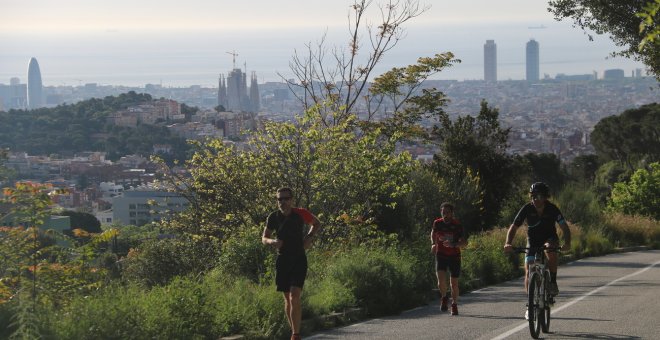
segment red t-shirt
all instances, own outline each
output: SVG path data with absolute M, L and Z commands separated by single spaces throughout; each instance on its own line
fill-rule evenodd
M 454 219 L 447 223 L 441 218 L 439 218 L 434 221 L 432 234 L 433 242 L 436 246 L 436 254 L 444 256 L 460 256 L 460 247 L 447 247 L 443 245 L 444 240 L 448 240 L 455 244 L 461 239 L 463 238 L 463 229 L 458 220 Z

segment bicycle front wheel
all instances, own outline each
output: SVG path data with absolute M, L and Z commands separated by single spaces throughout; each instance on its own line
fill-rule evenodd
M 544 276 L 543 293 L 542 295 L 544 303 L 543 304 L 542 317 L 542 321 L 541 326 L 543 333 L 548 333 L 549 331 L 551 316 L 551 308 L 550 301 L 551 297 L 548 293 L 548 285 L 550 285 L 551 279 L 549 271 L 545 271 Z
M 530 278 L 528 284 L 528 318 L 530 334 L 532 338 L 537 339 L 539 335 L 544 315 L 541 305 L 542 294 L 541 279 L 540 275 L 536 273 L 533 273 Z

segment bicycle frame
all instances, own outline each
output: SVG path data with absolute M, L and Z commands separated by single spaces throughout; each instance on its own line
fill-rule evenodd
M 547 288 L 550 282 L 550 274 L 547 262 L 545 251 L 557 251 L 559 248 L 549 248 L 544 246 L 533 248 L 513 248 L 518 253 L 523 253 L 527 254 L 528 249 L 530 254 L 534 253 L 534 261 L 529 263 L 525 257 L 525 265 L 528 266 L 527 288 L 528 296 L 527 311 L 530 333 L 533 338 L 537 339 L 541 330 L 546 334 L 549 330 L 552 299 L 549 295 Z

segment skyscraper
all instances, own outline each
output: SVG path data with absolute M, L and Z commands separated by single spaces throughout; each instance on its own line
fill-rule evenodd
M 43 104 L 43 87 L 41 75 L 39 65 L 36 58 L 32 57 L 29 62 L 28 71 L 27 94 L 28 109 L 33 109 L 41 107 Z
M 540 72 L 539 65 L 540 61 L 539 52 L 539 44 L 532 38 L 526 45 L 526 80 L 532 82 L 538 82 L 540 78 Z
M 493 40 L 487 40 L 484 46 L 484 80 L 487 82 L 497 82 L 497 52 L 496 45 Z

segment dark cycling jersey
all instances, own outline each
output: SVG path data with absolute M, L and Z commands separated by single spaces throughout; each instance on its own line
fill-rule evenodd
M 434 220 L 433 227 L 433 243 L 436 244 L 436 254 L 443 256 L 460 256 L 460 247 L 446 247 L 443 245 L 443 241 L 448 240 L 455 244 L 463 237 L 463 229 L 458 220 L 454 219 L 447 223 L 441 218 Z
M 283 244 L 278 251 L 279 255 L 305 255 L 303 238 L 304 224 L 313 224 L 313 215 L 305 209 L 301 208 L 292 208 L 291 212 L 287 217 L 279 210 L 272 212 L 267 219 L 267 228 L 274 231 L 278 240 L 282 240 Z
M 528 242 L 533 245 L 537 246 L 551 239 L 558 239 L 556 228 L 556 223 L 565 223 L 563 216 L 557 206 L 547 200 L 541 215 L 538 214 L 536 209 L 532 203 L 528 203 L 521 208 L 514 220 L 513 224 L 520 227 L 526 219 L 528 227 Z

